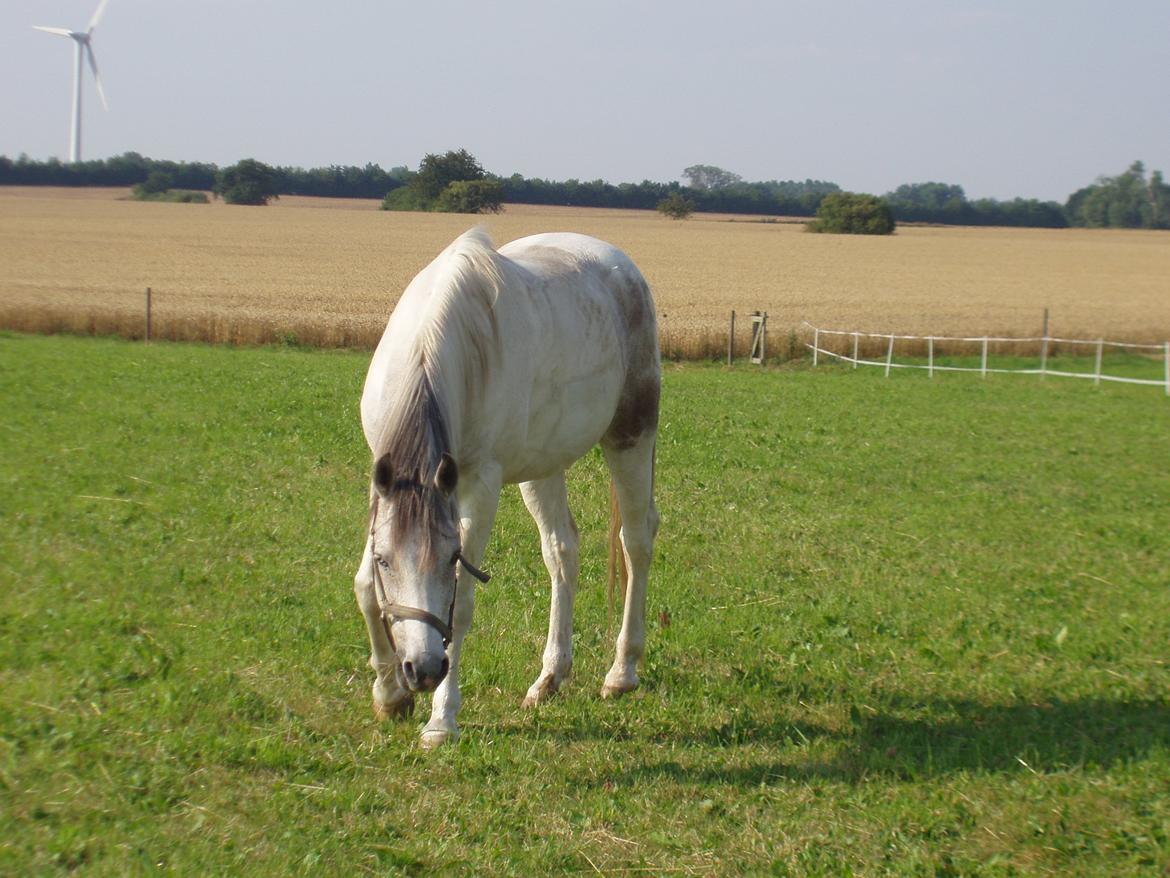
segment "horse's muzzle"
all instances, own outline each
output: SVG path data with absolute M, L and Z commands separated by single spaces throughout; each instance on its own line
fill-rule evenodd
M 413 692 L 429 692 L 434 690 L 447 675 L 449 668 L 449 660 L 445 654 L 441 658 L 423 657 L 416 661 L 408 660 L 403 661 L 401 667 L 403 679 L 408 689 Z

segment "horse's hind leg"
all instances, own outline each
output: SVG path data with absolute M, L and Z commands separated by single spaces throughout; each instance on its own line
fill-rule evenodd
M 541 673 L 529 689 L 522 703 L 524 707 L 531 707 L 554 694 L 570 674 L 572 665 L 572 617 L 579 570 L 579 538 L 577 528 L 568 505 L 565 477 L 563 472 L 549 478 L 520 485 L 522 497 L 540 532 L 543 559 L 551 577 L 552 589 L 549 627 Z
M 614 697 L 634 689 L 638 685 L 637 666 L 644 653 L 646 591 L 654 539 L 658 529 L 659 518 L 653 499 L 654 476 L 655 432 L 649 429 L 629 447 L 620 448 L 616 445 L 602 444 L 613 481 L 622 520 L 621 539 L 627 569 L 622 624 L 617 641 L 615 661 L 607 675 L 602 690 L 602 697 Z

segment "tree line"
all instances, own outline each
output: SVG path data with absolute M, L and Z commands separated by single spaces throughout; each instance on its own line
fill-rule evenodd
M 424 157 L 417 172 L 401 166 L 385 170 L 376 164 L 314 168 L 266 166 L 274 194 L 384 199 L 386 209 L 492 210 L 502 202 L 591 207 L 653 209 L 673 196 L 686 201 L 695 212 L 815 217 L 823 199 L 842 190 L 836 183 L 821 180 L 747 182 L 734 173 L 712 165 L 693 165 L 683 171 L 684 181 L 609 184 L 602 180 L 548 180 L 515 174 L 505 177 L 485 172 L 471 154 L 462 150 Z M 881 197 L 896 221 L 994 226 L 1170 228 L 1170 189 L 1159 170 L 1147 176 L 1143 163 L 1135 162 L 1118 176 L 1104 176 L 1072 194 L 1065 203 L 1032 199 L 968 199 L 961 185 L 937 182 L 907 183 Z M 209 163 L 155 160 L 130 151 L 117 157 L 73 163 L 0 156 L 0 185 L 132 186 L 146 182 L 152 173 L 164 175 L 175 189 L 220 191 L 225 170 Z

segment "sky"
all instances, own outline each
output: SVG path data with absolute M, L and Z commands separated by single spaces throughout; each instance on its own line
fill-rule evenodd
M 675 180 L 692 164 L 713 164 L 750 180 L 827 179 L 849 190 L 882 194 L 904 183 L 933 181 L 963 185 L 968 197 L 1064 199 L 1100 175 L 1121 173 L 1136 159 L 1170 174 L 1170 3 L 1165 0 L 890 0 L 886 2 L 693 0 L 501 0 L 497 2 L 354 0 L 327 3 L 296 0 L 110 0 L 92 39 L 110 110 L 102 111 L 88 73 L 84 84 L 83 158 L 104 158 L 132 150 L 152 158 L 230 164 L 248 156 L 273 165 L 417 167 L 424 154 L 466 148 L 493 174 L 624 182 Z M 99 0 L 2 0 L 0 12 L 0 155 L 68 158 L 73 41 L 31 29 L 34 24 L 84 30 Z

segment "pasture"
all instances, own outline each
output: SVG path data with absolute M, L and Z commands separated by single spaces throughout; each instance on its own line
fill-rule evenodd
M 500 216 L 383 213 L 373 201 L 286 197 L 263 209 L 123 201 L 126 190 L 60 190 L 0 186 L 0 327 L 30 331 L 65 331 L 142 336 L 144 288 L 154 289 L 155 337 L 218 342 L 272 342 L 287 338 L 329 346 L 373 346 L 397 297 L 420 268 L 473 222 L 482 221 L 498 244 L 541 231 L 576 231 L 604 238 L 626 251 L 643 270 L 656 295 L 664 353 L 673 358 L 705 358 L 725 354 L 728 314 L 734 308 L 740 313 L 739 352 L 747 353 L 746 312 L 768 310 L 776 355 L 796 350 L 785 337 L 805 319 L 823 328 L 920 334 L 1028 336 L 1039 333 L 1043 307 L 1051 308 L 1054 335 L 1163 343 L 1170 335 L 1170 303 L 1164 280 L 1170 276 L 1170 235 L 1160 232 L 902 227 L 892 238 L 804 234 L 801 223 L 762 218 L 699 215 L 678 223 L 651 212 L 511 205 Z
M 368 461 L 356 409 L 367 355 L 286 348 L 244 349 L 0 335 L 3 452 L 0 456 L 0 870 L 8 874 L 472 874 L 1153 875 L 1170 868 L 1170 591 L 1167 587 L 1170 407 L 1149 388 L 1094 388 L 1075 382 L 901 374 L 887 380 L 872 370 L 668 366 L 664 379 L 657 490 L 663 523 L 650 585 L 648 651 L 641 690 L 615 703 L 596 696 L 610 656 L 604 589 L 607 488 L 597 452 L 570 471 L 570 496 L 583 536 L 574 676 L 560 698 L 524 713 L 518 703 L 540 664 L 549 593 L 534 529 L 514 489 L 505 492 L 465 653 L 463 740 L 432 754 L 418 748 L 417 721 L 378 727 L 370 715 L 366 636 L 350 587 L 363 539 Z

